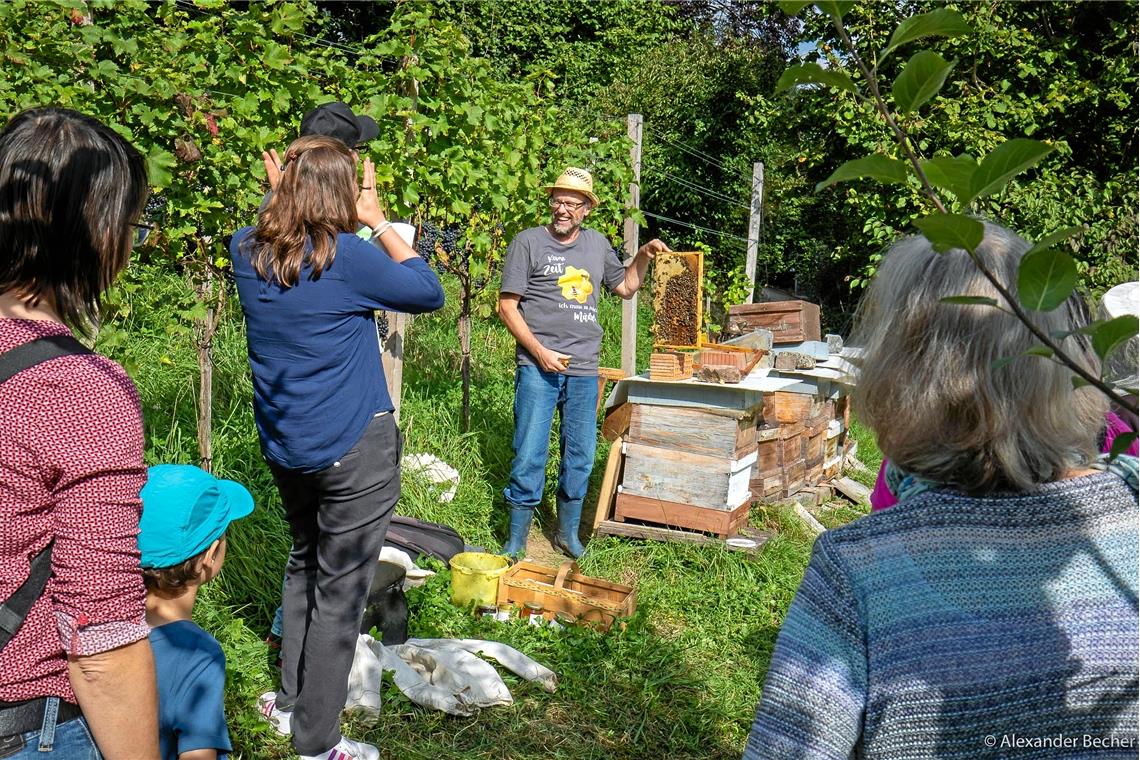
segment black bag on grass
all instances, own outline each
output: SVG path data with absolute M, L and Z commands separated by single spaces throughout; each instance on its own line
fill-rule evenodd
M 434 557 L 447 564 L 455 554 L 465 551 L 465 543 L 462 537 L 450 526 L 418 520 L 414 518 L 398 515 L 394 515 L 391 519 L 384 544 L 401 550 L 410 556 L 413 562 L 423 555 Z
M 378 562 L 367 600 L 360 631 L 368 634 L 374 628 L 378 631 L 381 642 L 385 645 L 404 644 L 408 638 L 408 607 L 403 585 L 406 573 L 402 566 L 386 562 Z

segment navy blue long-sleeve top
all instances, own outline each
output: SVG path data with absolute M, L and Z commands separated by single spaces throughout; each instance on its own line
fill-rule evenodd
M 338 234 L 334 261 L 313 281 L 309 265 L 304 264 L 298 283 L 290 288 L 260 277 L 251 264 L 249 246 L 255 228 L 246 226 L 232 236 L 230 251 L 240 301 L 246 322 L 249 358 L 253 379 L 255 421 L 265 457 L 279 466 L 303 472 L 316 472 L 331 465 L 356 444 L 374 414 L 394 410 L 384 375 L 372 312 L 378 310 L 421 313 L 442 307 L 445 296 L 437 276 L 420 257 L 397 263 L 377 247 L 349 233 Z

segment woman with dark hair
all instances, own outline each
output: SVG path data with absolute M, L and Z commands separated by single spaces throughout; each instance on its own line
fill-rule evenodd
M 293 745 L 302 757 L 330 760 L 372 760 L 380 756 L 376 747 L 343 738 L 339 727 L 355 645 L 369 588 L 392 511 L 400 493 L 401 434 L 393 418 L 371 311 L 425 312 L 443 305 L 443 291 L 435 274 L 396 233 L 378 204 L 373 163 L 365 158 L 359 192 L 353 153 L 338 139 L 310 135 L 294 141 L 286 153 L 285 170 L 256 227 L 242 228 L 232 238 L 230 249 L 247 330 L 249 358 L 253 376 L 255 417 L 262 448 L 280 493 L 293 540 L 284 580 L 281 690 L 263 696 L 261 711 L 281 732 L 293 734 Z M 384 250 L 354 234 L 359 223 L 367 225 Z
M 1137 728 L 1137 460 L 1123 455 L 1110 463 L 1098 458 L 1096 442 L 1108 401 L 1090 386 L 1074 389 L 1069 368 L 1026 352 L 1036 344 L 1031 332 L 1003 308 L 942 303 L 949 296 L 1001 297 L 964 250 L 936 253 L 924 237 L 911 237 L 892 246 L 860 306 L 853 344 L 862 348 L 853 400 L 858 417 L 875 431 L 881 449 L 905 476 L 896 484 L 899 504 L 821 535 L 778 638 L 745 754 L 745 758 L 929 758 L 1135 756 Z M 1076 332 L 1088 319 L 1076 293 L 1060 308 L 1031 317 L 1045 333 L 1060 336 L 1067 353 L 1095 373 L 1100 369 L 1086 337 Z M 1019 263 L 1030 245 L 1007 230 L 988 223 L 976 254 L 1001 283 L 1015 290 Z
M 50 751 L 69 760 L 158 758 L 156 685 L 145 615 L 145 594 L 136 541 L 141 510 L 139 492 L 146 479 L 140 402 L 131 380 L 118 365 L 81 347 L 71 333 L 89 334 L 98 321 L 100 297 L 127 264 L 147 192 L 144 158 L 128 142 L 94 119 L 60 108 L 38 108 L 16 115 L 0 133 L 0 364 L 8 365 L 0 379 L 0 595 L 6 606 L 0 624 L 11 637 L 0 651 L 0 757 L 33 758 Z

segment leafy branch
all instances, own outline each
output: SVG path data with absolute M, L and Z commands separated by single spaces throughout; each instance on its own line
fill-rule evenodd
M 1050 336 L 1035 324 L 1029 311 L 1051 311 L 1067 301 L 1078 283 L 1077 265 L 1067 253 L 1053 247 L 1080 230 L 1075 227 L 1052 235 L 1032 246 L 1019 263 L 1017 297 L 999 280 L 975 252 L 984 237 L 984 226 L 978 219 L 949 212 L 935 187 L 951 192 L 965 209 L 974 201 L 1002 190 L 1013 177 L 1033 166 L 1052 151 L 1052 146 L 1031 139 L 1010 139 L 978 161 L 967 155 L 924 160 L 883 96 L 878 79 L 878 60 L 869 68 L 843 23 L 843 16 L 854 4 L 846 0 L 830 0 L 816 3 L 817 9 L 829 16 L 843 46 L 866 81 L 869 97 L 862 93 L 846 72 L 809 63 L 788 67 L 777 86 L 777 92 L 803 84 L 820 84 L 852 93 L 858 99 L 871 102 L 892 133 L 906 162 L 878 154 L 846 162 L 816 186 L 818 190 L 841 181 L 861 178 L 906 185 L 909 169 L 921 184 L 923 192 L 938 212 L 913 222 L 940 254 L 954 248 L 965 250 L 977 268 L 1005 302 L 1010 312 L 1041 344 L 1028 352 L 1056 360 L 1075 373 L 1074 385 L 1092 385 L 1122 407 L 1136 415 L 1138 403 L 1083 367 L 1060 346 L 1065 336 Z M 955 63 L 925 49 L 913 54 L 891 86 L 896 109 L 903 115 L 915 111 L 938 94 Z M 904 19 L 880 55 L 885 56 L 906 43 L 925 37 L 957 37 L 973 31 L 958 12 L 944 8 Z M 1138 332 L 1136 316 L 1091 323 L 1083 332 L 1091 336 L 1094 349 L 1103 360 L 1120 343 Z M 993 299 L 960 296 L 943 299 L 950 304 L 999 306 Z M 794 15 L 811 3 L 789 0 L 780 4 L 785 13 Z

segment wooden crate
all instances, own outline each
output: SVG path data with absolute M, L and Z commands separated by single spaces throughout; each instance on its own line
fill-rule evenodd
M 675 527 L 715 534 L 725 539 L 747 525 L 752 496 L 749 492 L 743 502 L 730 511 L 703 508 L 685 504 L 638 496 L 627 493 L 618 493 L 615 505 L 614 520 L 620 522 L 630 519 L 640 520 L 664 526 Z
M 615 621 L 632 616 L 635 612 L 636 594 L 632 587 L 584 575 L 573 561 L 566 561 L 557 569 L 524 560 L 517 563 L 499 578 L 497 604 L 510 604 L 521 607 L 527 602 L 536 602 L 542 605 L 544 617 L 552 620 L 557 612 L 569 613 L 581 622 L 594 625 L 607 631 Z
M 703 313 L 702 285 L 703 281 L 703 252 L 660 252 L 655 256 L 652 302 L 655 317 L 653 328 L 655 346 L 697 348 L 701 342 L 701 325 Z
M 804 301 L 792 300 L 753 304 L 746 304 L 729 307 L 729 320 L 749 328 L 764 328 L 773 332 L 773 344 L 786 344 L 799 343 L 810 340 L 820 341 L 820 311 L 818 305 Z
M 726 412 L 687 407 L 638 404 L 633 406 L 627 442 L 731 459 L 741 458 L 757 444 L 755 415 L 747 412 Z
M 740 458 L 714 457 L 641 444 L 625 443 L 624 450 L 626 457 L 622 488 L 618 491 L 638 496 L 724 511 L 732 511 L 748 496 L 752 469 L 758 456 L 755 448 Z

